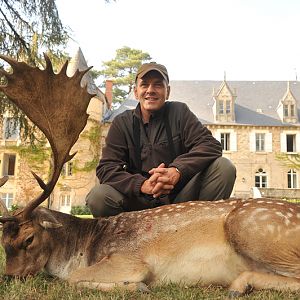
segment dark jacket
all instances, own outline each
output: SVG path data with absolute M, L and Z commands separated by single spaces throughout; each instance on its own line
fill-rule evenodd
M 140 189 L 142 184 L 147 178 L 147 174 L 150 169 L 157 166 L 163 162 L 168 166 L 176 167 L 180 170 L 181 178 L 175 189 L 176 193 L 197 173 L 205 169 L 213 161 L 222 155 L 222 149 L 220 143 L 214 138 L 209 130 L 201 124 L 197 118 L 184 103 L 167 101 L 162 109 L 152 114 L 146 129 L 142 121 L 140 106 L 139 104 L 135 110 L 128 110 L 120 114 L 113 120 L 106 139 L 106 145 L 103 149 L 102 157 L 97 168 L 96 173 L 101 183 L 109 184 L 117 190 L 129 197 L 136 197 L 140 196 Z M 133 121 L 134 115 L 137 117 L 140 128 L 141 166 L 142 171 L 138 170 L 138 165 L 136 159 L 134 144 Z M 175 159 L 171 158 L 166 129 L 163 120 L 165 108 L 168 106 L 167 118 L 170 125 L 175 152 Z

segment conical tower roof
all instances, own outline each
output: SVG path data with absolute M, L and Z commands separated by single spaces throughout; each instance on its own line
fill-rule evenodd
M 70 59 L 67 70 L 67 75 L 72 77 L 77 70 L 82 71 L 87 69 L 88 67 L 87 63 L 80 47 L 79 47 L 77 51 L 74 56 Z M 100 97 L 101 97 L 102 92 L 97 88 L 91 75 L 88 71 L 83 77 L 81 81 L 81 85 L 82 87 L 87 85 L 87 89 L 90 94 L 95 94 Z

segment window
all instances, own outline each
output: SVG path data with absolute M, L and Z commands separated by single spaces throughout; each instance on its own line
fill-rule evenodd
M 228 100 L 226 102 L 226 114 L 230 114 L 231 110 L 231 102 L 232 101 Z
M 287 152 L 296 152 L 296 135 L 294 134 L 287 134 L 286 137 Z
M 61 207 L 70 207 L 71 205 L 71 199 L 70 194 L 64 194 L 62 195 L 61 196 Z
M 13 201 L 13 193 L 1 193 L 1 199 L 7 208 L 10 209 L 12 205 Z
M 224 105 L 223 100 L 219 100 L 218 103 L 219 109 L 218 110 L 219 114 L 224 114 Z
M 62 169 L 61 174 L 63 176 L 72 176 L 73 174 L 73 162 L 69 162 L 65 163 Z
M 11 117 L 5 117 L 3 120 L 3 138 L 5 139 L 16 140 L 19 136 L 19 127 L 17 122 Z
M 288 188 L 297 188 L 297 175 L 296 171 L 291 169 L 292 170 L 289 170 L 287 175 L 288 179 Z
M 221 133 L 220 136 L 222 148 L 223 150 L 228 151 L 230 150 L 230 133 Z
M 255 139 L 256 151 L 265 151 L 265 133 L 256 133 L 255 135 Z
M 294 117 L 295 115 L 295 105 L 291 104 L 293 105 L 290 105 L 290 113 L 291 117 Z
M 264 169 L 260 169 L 256 172 L 255 177 L 255 187 L 259 187 L 264 188 L 262 187 L 267 187 L 267 176 L 265 171 L 262 170 Z
M 4 154 L 3 157 L 3 164 L 2 175 L 5 176 L 5 175 L 14 176 L 15 174 L 16 155 L 17 154 Z
M 286 103 L 283 107 L 284 113 L 284 117 L 288 117 L 289 113 L 288 115 L 288 106 Z

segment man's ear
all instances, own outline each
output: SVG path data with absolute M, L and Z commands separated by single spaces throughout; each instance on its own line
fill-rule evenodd
M 138 97 L 136 85 L 134 87 L 134 94 L 137 101 L 138 99 Z
M 168 86 L 167 89 L 167 95 L 166 100 L 170 99 L 169 98 L 170 92 L 170 86 Z

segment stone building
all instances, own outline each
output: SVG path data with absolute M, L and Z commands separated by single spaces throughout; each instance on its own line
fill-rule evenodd
M 275 81 L 227 81 L 221 81 L 171 81 L 170 101 L 181 101 L 186 103 L 203 124 L 209 128 L 214 136 L 221 142 L 223 149 L 223 155 L 231 160 L 237 168 L 237 177 L 232 196 L 246 198 L 260 195 L 284 198 L 300 198 L 299 171 L 292 165 L 288 165 L 282 157 L 288 157 L 292 160 L 296 158 L 300 151 L 300 125 L 299 120 L 300 98 L 300 83 L 296 81 L 289 82 Z M 118 110 L 113 112 L 106 124 L 106 131 L 115 116 L 126 109 L 133 109 L 138 102 L 131 97 L 126 100 Z
M 101 134 L 101 125 L 103 117 L 111 104 L 111 95 L 106 96 L 95 85 L 89 72 L 83 76 L 81 83 L 82 87 L 86 85 L 89 93 L 95 95 L 90 102 L 87 110 L 89 117 L 85 128 L 70 153 L 78 152 L 72 160 L 65 164 L 61 176 L 48 201 L 47 205 L 53 209 L 69 213 L 72 206 L 80 205 L 84 204 L 85 195 L 96 182 L 95 167 L 98 162 L 100 153 L 100 146 L 99 141 Z M 46 156 L 45 161 L 41 162 L 36 161 L 30 164 L 28 159 L 21 154 L 22 144 L 19 134 L 18 128 L 10 128 L 12 123 L 9 114 L 5 114 L 2 128 L 2 133 L 0 141 L 0 175 L 9 175 L 9 180 L 0 190 L 1 198 L 9 208 L 13 203 L 21 206 L 26 204 L 41 192 L 38 184 L 31 174 L 30 170 L 34 169 L 37 174 L 46 180 L 46 176 L 49 172 L 50 158 Z M 88 68 L 86 61 L 81 50 L 79 48 L 74 57 L 70 60 L 67 71 L 67 76 L 72 76 L 77 69 L 84 70 Z M 42 166 L 42 168 L 35 169 Z

